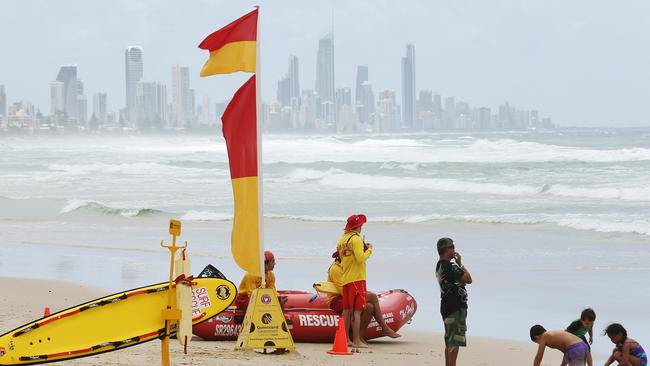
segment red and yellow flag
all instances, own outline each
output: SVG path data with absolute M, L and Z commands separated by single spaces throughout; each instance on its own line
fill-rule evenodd
M 256 9 L 236 20 L 205 38 L 198 48 L 209 50 L 210 56 L 208 60 L 204 65 L 199 76 L 206 76 L 218 74 L 225 74 L 240 71 L 256 73 L 256 50 L 258 9 Z
M 260 220 L 258 165 L 256 83 L 256 78 L 254 74 L 236 93 L 228 105 L 222 117 L 223 133 L 226 142 L 229 160 L 234 200 L 234 217 L 231 246 L 233 257 L 240 268 L 255 276 L 262 276 L 260 259 L 261 255 Z

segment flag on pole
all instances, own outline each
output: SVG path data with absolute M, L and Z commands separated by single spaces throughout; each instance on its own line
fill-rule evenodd
M 258 157 L 256 87 L 256 75 L 253 75 L 235 94 L 226 109 L 222 117 L 223 133 L 226 142 L 229 160 L 234 200 L 234 214 L 231 245 L 232 254 L 238 266 L 254 276 L 262 276 L 261 269 L 260 207 L 259 200 Z
M 258 9 L 256 9 L 234 21 L 217 31 L 211 34 L 202 41 L 198 48 L 209 50 L 210 56 L 204 65 L 199 76 L 208 76 L 218 74 L 225 74 L 240 71 L 256 73 L 256 53 Z

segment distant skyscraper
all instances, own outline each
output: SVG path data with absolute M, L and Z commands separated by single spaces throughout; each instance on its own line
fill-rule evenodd
M 281 106 L 286 106 L 291 105 L 291 80 L 288 75 L 278 81 L 277 96 L 277 100 Z
M 87 99 L 83 94 L 79 94 L 77 97 L 77 121 L 81 124 L 86 122 L 87 120 L 87 116 L 88 104 Z
M 360 65 L 357 68 L 356 84 L 355 95 L 355 104 L 363 104 L 363 83 L 368 81 L 368 66 Z
M 93 95 L 93 113 L 96 119 L 101 123 L 106 122 L 107 118 L 107 93 L 97 93 Z
M 189 74 L 189 68 L 181 65 L 174 65 L 172 69 L 172 108 L 174 117 L 173 119 L 175 123 L 174 126 L 177 128 L 186 128 L 190 125 L 193 115 L 193 96 L 190 91 Z
M 322 102 L 334 102 L 335 84 L 334 46 L 334 42 L 333 33 L 330 33 L 323 38 L 319 40 L 319 45 L 317 57 L 316 90 L 319 95 Z
M 384 90 L 378 93 L 378 109 L 377 113 L 378 117 L 376 120 L 376 132 L 389 132 L 398 129 L 399 113 L 396 101 L 395 92 L 391 90 Z
M 159 129 L 165 125 L 165 117 L 167 102 L 167 94 L 165 86 L 156 82 L 146 82 L 142 80 L 136 83 L 136 109 L 137 113 L 136 117 L 138 122 L 137 127 L 142 130 Z
M 289 55 L 289 68 L 288 75 L 290 87 L 290 99 L 292 100 L 295 98 L 300 98 L 300 94 L 299 71 L 299 62 L 298 57 L 294 55 Z
M 413 128 L 415 119 L 416 104 L 415 101 L 415 52 L 413 44 L 407 44 L 406 49 L 406 56 L 402 60 L 402 93 L 403 125 L 408 128 Z
M 372 124 L 373 122 L 375 110 L 375 99 L 374 94 L 372 88 L 372 84 L 368 81 L 366 81 L 362 84 L 361 103 L 356 105 L 357 109 L 358 118 L 359 122 L 366 124 Z
M 456 124 L 455 98 L 451 97 L 445 97 L 445 101 L 443 121 L 443 129 L 454 129 Z
M 0 116 L 2 116 L 6 117 L 7 115 L 7 106 L 5 89 L 4 85 L 0 85 Z
M 83 122 L 85 117 L 80 109 L 80 99 L 85 99 L 83 96 L 83 84 L 77 77 L 77 65 L 63 65 L 60 69 L 57 75 L 56 81 L 63 83 L 63 110 L 68 118 L 76 119 L 79 122 Z
M 50 114 L 55 115 L 59 113 L 63 113 L 65 108 L 65 86 L 64 82 L 58 81 L 54 81 L 50 83 Z
M 143 51 L 141 46 L 128 46 L 125 52 L 125 65 L 126 87 L 126 116 L 130 123 L 135 124 L 136 112 L 136 83 L 142 79 L 143 75 Z

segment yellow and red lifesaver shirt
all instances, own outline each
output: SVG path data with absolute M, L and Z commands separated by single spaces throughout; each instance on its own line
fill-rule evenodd
M 338 263 L 334 262 L 328 269 L 328 282 L 333 283 L 338 291 L 338 294 L 327 293 L 327 301 L 330 305 L 337 297 L 341 296 L 342 291 L 342 287 L 343 267 Z
M 341 265 L 343 269 L 343 274 L 341 283 L 343 286 L 350 283 L 358 281 L 366 280 L 366 261 L 372 253 L 372 249 L 370 248 L 364 250 L 364 242 L 357 231 L 348 231 L 343 234 L 338 243 L 337 249 L 341 259 Z
M 253 276 L 247 273 L 242 279 L 238 289 L 238 296 L 249 296 L 255 288 L 261 287 L 262 283 L 262 278 L 259 276 Z M 275 277 L 273 271 L 266 272 L 266 287 L 271 288 L 275 290 Z

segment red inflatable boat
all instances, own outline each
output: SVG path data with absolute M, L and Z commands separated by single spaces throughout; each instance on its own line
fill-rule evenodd
M 339 314 L 329 309 L 325 295 L 301 291 L 278 291 L 279 295 L 287 297 L 284 313 L 294 341 L 299 342 L 332 342 L 338 325 Z M 409 293 L 403 290 L 392 290 L 377 293 L 383 316 L 388 326 L 396 332 L 411 320 L 417 309 L 416 301 Z M 204 322 L 193 327 L 193 333 L 206 340 L 236 340 L 239 333 L 244 316 L 244 312 L 233 307 Z M 365 339 L 374 339 L 382 336 L 381 329 L 373 319 L 365 333 Z

